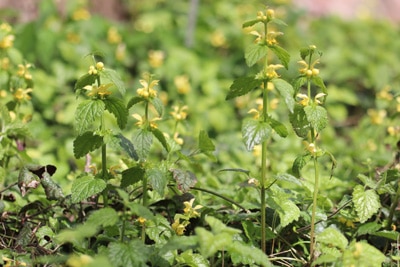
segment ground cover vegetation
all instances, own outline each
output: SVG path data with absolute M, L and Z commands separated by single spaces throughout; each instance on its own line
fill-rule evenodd
M 124 1 L 127 17 L 118 22 L 91 14 L 85 1 L 68 1 L 65 14 L 61 16 L 53 1 L 41 1 L 38 19 L 28 23 L 13 23 L 14 12 L 1 11 L 5 19 L 0 25 L 0 261 L 3 266 L 379 266 L 400 266 L 398 223 L 400 141 L 400 77 L 397 71 L 400 67 L 398 29 L 394 24 L 365 18 L 346 21 L 333 17 L 314 18 L 282 1 L 270 1 L 267 6 L 256 1 L 203 1 L 196 7 L 184 1 L 144 1 L 140 3 Z

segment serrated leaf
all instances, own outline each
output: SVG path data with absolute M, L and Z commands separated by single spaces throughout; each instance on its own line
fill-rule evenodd
M 121 99 L 114 97 L 108 97 L 103 100 L 105 105 L 105 109 L 109 111 L 109 112 L 113 114 L 117 121 L 117 123 L 120 129 L 124 129 L 127 123 L 128 111 L 124 103 Z
M 11 118 L 9 110 L 4 105 L 0 104 L 0 123 L 2 120 L 3 124 L 7 124 L 11 122 Z
M 275 131 L 278 135 L 284 138 L 287 137 L 288 133 L 288 131 L 285 125 L 278 121 L 270 117 L 268 120 L 268 121 L 270 125 Z
M 114 84 L 122 95 L 124 95 L 126 91 L 125 86 L 121 78 L 118 73 L 114 70 L 106 68 L 105 69 L 99 72 L 101 78 L 102 77 L 106 78 L 109 80 Z
M 215 151 L 215 146 L 212 141 L 209 137 L 207 133 L 203 130 L 201 130 L 199 134 L 199 145 L 198 143 L 199 149 L 203 152 L 210 152 Z
M 165 189 L 167 185 L 168 180 L 167 177 L 163 171 L 158 168 L 153 168 L 146 170 L 146 174 L 148 181 L 148 182 L 155 191 L 162 197 L 164 196 Z
M 254 147 L 256 145 L 261 144 L 261 143 L 269 138 L 271 133 L 271 127 L 267 122 L 263 122 L 258 120 L 249 119 L 244 121 L 242 128 L 242 136 L 247 150 L 251 151 Z
M 97 210 L 90 214 L 88 219 L 86 223 L 94 227 L 105 227 L 114 225 L 118 222 L 119 218 L 118 214 L 114 209 L 107 207 Z
M 118 137 L 120 141 L 119 143 L 123 150 L 128 153 L 129 156 L 135 160 L 137 160 L 139 159 L 134 147 L 134 146 L 130 140 L 126 138 L 121 134 L 120 134 L 116 137 Z
M 194 173 L 190 172 L 191 171 L 186 171 L 178 169 L 172 169 L 171 171 L 174 178 L 177 184 L 178 189 L 184 193 L 188 192 L 192 186 L 193 187 L 197 182 L 197 178 Z
M 269 47 L 279 59 L 284 67 L 287 69 L 288 69 L 288 67 L 290 59 L 290 55 L 286 50 L 281 47 L 277 45 L 271 45 L 273 46 L 269 46 Z
M 279 216 L 281 225 L 283 228 L 300 217 L 300 210 L 295 203 L 291 200 L 291 196 L 283 191 L 283 190 L 276 186 L 272 186 L 271 189 L 272 193 L 267 201 L 271 208 L 275 209 Z
M 160 255 L 162 255 L 168 252 L 169 251 L 177 250 L 186 251 L 190 249 L 193 249 L 197 247 L 198 240 L 196 236 L 183 236 L 173 235 L 168 241 L 161 249 L 160 247 Z
M 303 138 L 307 137 L 308 134 L 310 130 L 310 124 L 304 111 L 304 107 L 303 106 L 299 104 L 295 104 L 293 113 L 289 114 L 289 119 L 295 132 L 298 136 Z
M 49 200 L 62 200 L 64 199 L 64 195 L 60 186 L 51 179 L 51 175 L 46 171 L 42 174 L 41 179 L 41 184 L 43 187 L 45 191 L 46 197 Z
M 357 236 L 360 236 L 368 234 L 373 234 L 378 231 L 382 228 L 382 224 L 380 224 L 376 222 L 368 222 L 364 224 L 362 224 L 360 225 L 357 230 Z
M 341 251 L 345 250 L 348 244 L 348 240 L 347 239 L 341 232 L 334 228 L 330 227 L 321 232 L 316 237 L 316 241 L 330 247 L 336 247 L 340 249 Z
M 353 266 L 374 267 L 381 267 L 383 263 L 386 259 L 386 256 L 379 250 L 373 246 L 364 241 L 358 242 L 352 242 L 350 246 L 343 252 L 342 266 Z
M 293 85 L 294 91 L 294 95 L 298 95 L 297 94 L 302 86 L 307 83 L 308 79 L 307 77 L 302 75 L 303 76 L 299 76 L 294 80 Z
M 324 82 L 320 76 L 314 76 L 312 79 L 313 83 L 322 89 L 322 91 L 325 95 L 323 100 L 324 102 L 327 95 L 328 94 L 327 89 L 324 83 Z
M 133 144 L 135 145 L 137 154 L 138 154 L 140 160 L 145 160 L 147 157 L 150 151 L 151 146 L 153 141 L 153 134 L 149 131 L 146 129 L 139 129 L 134 133 L 133 140 Z
M 179 254 L 176 258 L 177 262 L 186 265 L 184 266 L 204 267 L 208 267 L 210 266 L 209 262 L 205 257 L 200 254 L 196 253 L 193 253 L 192 249 L 185 250 L 183 249 L 184 252 Z
M 262 82 L 261 80 L 257 80 L 254 76 L 249 76 L 251 77 L 240 77 L 233 82 L 233 83 L 230 87 L 230 89 L 226 97 L 226 101 L 234 98 L 240 96 L 244 95 L 260 86 Z
M 293 113 L 295 104 L 295 101 L 293 97 L 294 93 L 294 89 L 293 88 L 289 83 L 282 79 L 276 78 L 278 79 L 273 79 L 272 82 L 273 83 L 275 88 L 283 98 L 290 112 Z
M 170 150 L 170 148 L 164 134 L 159 129 L 155 128 L 151 128 L 151 131 L 156 138 L 162 145 L 167 152 L 171 151 Z
M 312 105 L 310 106 L 306 106 L 304 109 L 307 119 L 312 127 L 318 132 L 322 130 L 327 126 L 328 122 L 328 118 L 326 109 L 321 106 L 316 105 Z
M 201 255 L 202 255 L 207 258 L 213 255 L 220 250 L 224 250 L 231 244 L 232 240 L 232 235 L 227 233 L 223 232 L 219 234 L 215 235 L 209 231 L 203 228 L 199 227 L 195 229 L 196 235 L 198 237 L 199 241 Z
M 88 153 L 93 151 L 99 148 L 103 145 L 103 137 L 95 134 L 89 131 L 77 136 L 75 140 L 73 142 L 73 146 L 74 156 L 77 158 L 84 156 Z
M 101 179 L 97 178 L 95 178 L 92 176 L 85 176 L 75 180 L 72 185 L 71 192 L 72 192 L 71 199 L 72 203 L 77 203 L 94 195 L 100 193 L 105 189 L 107 185 L 105 181 Z
M 133 106 L 138 103 L 143 102 L 145 99 L 143 97 L 135 96 L 133 97 L 128 101 L 127 108 L 128 110 Z
M 103 101 L 99 100 L 95 99 L 97 100 L 86 100 L 80 103 L 77 108 L 75 114 L 75 123 L 78 133 L 79 134 L 80 134 L 87 130 L 95 120 L 100 118 L 103 113 L 105 109 L 105 105 Z
M 143 180 L 145 172 L 145 170 L 140 167 L 137 166 L 124 170 L 122 173 L 121 187 L 126 187 L 128 186 L 136 183 Z
M 83 89 L 85 86 L 90 85 L 91 85 L 96 81 L 97 75 L 92 75 L 87 73 L 79 78 L 75 84 L 74 90 Z
M 162 99 L 156 98 L 151 99 L 150 101 L 156 110 L 159 116 L 161 117 L 163 115 L 164 111 L 164 106 L 161 100 Z
M 239 266 L 240 264 L 239 263 L 245 264 L 254 263 L 258 266 L 270 267 L 274 266 L 269 260 L 268 256 L 261 250 L 257 248 L 243 243 L 241 242 L 235 241 L 228 247 L 228 251 L 232 256 L 232 260 L 234 258 L 237 260 L 234 262 L 235 266 Z M 234 254 L 236 256 L 234 257 L 233 256 Z
M 108 255 L 111 260 L 112 258 L 113 266 L 134 267 L 142 267 L 147 266 L 147 262 L 152 254 L 150 248 L 147 247 L 142 241 L 138 240 L 134 240 L 127 243 L 111 242 L 108 247 Z
M 244 28 L 252 26 L 257 23 L 260 22 L 257 18 L 256 20 L 246 21 L 248 22 L 243 23 L 242 28 Z
M 293 173 L 296 177 L 300 177 L 300 172 L 303 167 L 311 160 L 311 156 L 310 154 L 306 154 L 304 155 L 298 156 L 293 163 L 292 167 L 292 171 Z
M 261 44 L 251 44 L 246 48 L 245 55 L 246 64 L 250 67 L 257 63 L 258 61 L 267 55 L 268 50 L 268 46 Z
M 359 185 L 357 185 L 354 189 L 352 196 L 353 196 L 353 201 L 356 212 L 360 219 L 360 222 L 363 223 L 373 216 L 374 214 L 378 212 L 381 206 L 378 194 L 373 190 L 371 189 L 365 190 L 363 186 Z

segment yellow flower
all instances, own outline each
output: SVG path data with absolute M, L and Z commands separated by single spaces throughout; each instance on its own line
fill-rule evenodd
M 382 99 L 389 101 L 393 100 L 393 96 L 391 92 L 390 91 L 390 86 L 385 86 L 381 91 L 377 93 L 377 98 Z
M 80 9 L 75 10 L 72 15 L 72 19 L 76 21 L 82 20 L 86 20 L 90 19 L 91 16 L 89 11 L 87 9 L 83 8 L 78 8 Z
M 253 117 L 255 119 L 259 119 L 260 115 L 259 111 L 253 108 L 254 109 L 251 109 L 246 113 L 250 114 L 254 114 Z
M 318 104 L 322 104 L 322 103 L 319 99 L 324 97 L 325 96 L 327 95 L 324 93 L 319 93 L 314 97 L 314 101 Z
M 107 33 L 107 41 L 111 44 L 117 44 L 121 43 L 122 39 L 122 38 L 118 31 L 115 27 L 110 27 Z
M 142 97 L 147 99 L 148 98 L 153 98 L 157 96 L 157 91 L 154 89 L 152 88 L 156 85 L 158 85 L 159 80 L 154 80 L 150 82 L 150 84 L 145 80 L 139 80 L 140 84 L 144 87 L 137 89 L 137 94 Z
M 148 54 L 149 62 L 150 66 L 154 68 L 158 68 L 158 67 L 162 66 L 162 65 L 164 61 L 165 55 L 163 51 L 157 50 L 150 50 Z
M 316 59 L 310 66 L 303 60 L 297 62 L 301 65 L 301 66 L 299 70 L 300 73 L 304 75 L 305 75 L 310 78 L 310 77 L 314 77 L 319 75 L 319 69 L 315 68 L 315 65 L 320 63 L 319 59 Z
M 120 42 L 116 48 L 115 52 L 115 56 L 118 61 L 123 61 L 126 57 L 126 44 L 122 43 L 121 44 Z
M 397 112 L 400 112 L 400 96 L 398 96 L 397 98 L 396 96 L 397 108 Z
M 140 217 L 136 220 L 142 225 L 144 225 L 146 221 L 146 219 L 142 217 Z
M 175 219 L 174 223 L 171 225 L 173 230 L 174 230 L 177 235 L 183 235 L 186 229 L 185 230 L 185 225 L 181 224 L 179 218 L 177 219 Z
M 108 88 L 112 86 L 114 84 L 110 83 L 105 85 L 100 85 L 99 87 L 95 85 L 91 86 L 92 85 L 85 86 L 83 89 L 90 91 L 86 94 L 89 96 L 99 96 L 102 98 L 111 94 L 113 93 L 109 91 L 108 92 Z
M 277 98 L 273 98 L 269 103 L 269 105 L 271 109 L 272 110 L 278 109 L 277 108 L 279 103 L 279 99 Z
M 32 99 L 31 98 L 29 94 L 29 93 L 33 91 L 31 88 L 28 88 L 24 90 L 25 89 L 20 88 L 18 89 L 17 89 L 13 96 L 14 96 L 15 99 L 19 101 L 28 100 Z
M 259 43 L 261 42 L 263 38 L 262 34 L 261 34 L 257 31 L 252 31 L 249 33 L 257 37 L 254 42 L 255 43 Z
M 176 121 L 180 121 L 185 120 L 187 116 L 187 112 L 188 106 L 186 105 L 181 107 L 177 106 L 173 106 L 173 111 L 169 112 Z
M 179 133 L 177 132 L 175 132 L 173 137 L 174 141 L 179 145 L 181 145 L 185 142 L 184 141 L 183 139 L 179 137 Z
M 266 76 L 267 78 L 272 79 L 279 77 L 279 76 L 276 71 L 278 69 L 283 68 L 283 65 L 279 64 L 270 64 L 266 69 Z
M 147 121 L 146 120 L 145 118 L 136 113 L 131 116 L 137 120 L 136 125 L 141 126 L 145 125 Z M 156 121 L 161 120 L 161 118 L 157 117 L 155 118 L 154 118 L 149 121 L 149 125 L 150 127 L 155 129 L 158 128 Z
M 93 75 L 97 75 L 99 71 L 105 70 L 104 69 L 104 63 L 102 62 L 97 62 L 96 65 L 93 65 L 89 66 L 89 69 L 88 74 Z
M 202 208 L 204 206 L 198 205 L 197 205 L 194 207 L 192 207 L 194 202 L 195 198 L 192 198 L 189 202 L 187 201 L 184 202 L 185 207 L 184 209 L 184 213 L 190 217 L 192 218 L 194 217 L 198 217 L 201 215 L 196 211 Z
M 32 79 L 32 75 L 29 73 L 28 69 L 31 68 L 32 65 L 28 63 L 28 64 L 23 65 L 21 64 L 18 65 L 18 68 L 17 75 L 27 80 L 31 80 Z
M 265 15 L 264 14 L 262 11 L 258 11 L 257 14 L 257 19 L 260 21 L 265 21 L 267 20 L 267 16 Z
M 280 32 L 271 31 L 267 33 L 267 44 L 270 45 L 274 45 L 278 43 L 276 39 L 276 37 L 281 36 L 279 35 L 284 35 L 282 34 L 284 33 Z
M 218 31 L 214 31 L 211 36 L 211 42 L 212 46 L 217 47 L 222 47 L 226 46 L 226 39 L 222 31 L 216 30 Z
M 10 65 L 10 61 L 8 57 L 4 57 L 6 58 L 2 58 L 0 62 L 0 65 L 1 69 L 6 70 L 8 70 Z
M 189 82 L 189 79 L 187 75 L 179 75 L 174 78 L 174 83 L 177 89 L 178 93 L 182 94 L 186 94 L 191 90 L 191 86 Z
M 318 149 L 314 143 L 310 143 L 306 141 L 303 141 L 304 146 L 305 144 L 306 150 L 310 152 L 310 154 L 314 156 L 318 151 Z
M 4 23 L 0 24 L 0 36 L 2 36 L 2 38 L 0 40 L 0 47 L 1 49 L 5 49 L 9 48 L 13 46 L 13 42 L 15 38 L 14 35 L 10 34 L 12 30 L 12 27 L 7 23 Z
M 367 112 L 371 120 L 372 124 L 382 124 L 384 119 L 386 116 L 387 112 L 384 110 L 367 109 L 369 110 Z
M 299 102 L 302 106 L 307 106 L 309 102 L 309 97 L 305 94 L 300 93 L 296 95 L 298 96 L 297 97 L 301 99 Z

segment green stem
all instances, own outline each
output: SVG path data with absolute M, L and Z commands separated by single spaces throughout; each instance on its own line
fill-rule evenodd
M 144 207 L 146 207 L 148 206 L 147 189 L 147 177 L 148 176 L 144 175 L 143 180 L 143 188 L 142 203 Z M 145 243 L 146 231 L 145 233 L 146 227 L 145 229 L 145 224 L 142 224 L 141 237 L 143 243 Z
M 319 170 L 318 165 L 317 158 L 318 157 L 314 156 L 314 167 L 315 175 L 314 188 L 313 197 L 312 214 L 311 219 L 310 240 L 310 263 L 314 262 L 313 261 L 314 255 L 315 235 L 315 222 L 316 218 L 317 202 L 318 197 L 319 181 Z
M 396 209 L 398 205 L 398 203 L 400 196 L 400 183 L 399 181 L 397 191 L 392 203 L 391 207 L 390 208 L 390 212 L 388 218 L 387 230 L 391 230 L 392 225 L 393 221 L 394 214 Z

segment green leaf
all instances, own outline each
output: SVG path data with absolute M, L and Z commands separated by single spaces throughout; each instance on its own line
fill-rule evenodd
M 279 19 L 275 18 L 274 18 L 269 22 L 274 23 L 275 23 L 275 24 L 283 26 L 287 26 L 287 24 L 283 21 Z
M 156 110 L 159 116 L 161 117 L 163 115 L 164 111 L 164 106 L 162 102 L 159 98 L 154 98 L 150 100 L 150 101 Z
M 184 193 L 188 192 L 192 186 L 193 187 L 197 182 L 197 178 L 194 173 L 193 173 L 189 171 L 185 171 L 178 169 L 172 169 L 171 171 L 174 178 L 177 184 L 178 189 Z
M 310 106 L 306 106 L 304 109 L 307 119 L 310 123 L 311 127 L 313 127 L 318 133 L 326 127 L 328 122 L 328 118 L 326 109 L 321 106 L 316 105 L 312 105 Z
M 279 216 L 281 225 L 283 228 L 300 217 L 300 211 L 296 204 L 291 200 L 291 195 L 286 193 L 285 191 L 277 186 L 272 186 L 271 189 L 272 193 L 267 200 L 271 208 L 275 209 Z
M 397 241 L 399 239 L 400 233 L 396 231 L 382 230 L 384 231 L 374 232 L 376 233 L 371 233 L 371 235 L 382 237 L 395 241 Z
M 215 235 L 209 231 L 203 228 L 199 227 L 195 229 L 196 235 L 198 237 L 201 255 L 202 255 L 206 258 L 208 258 L 215 254 L 217 252 L 221 250 L 225 250 L 232 242 L 232 235 L 228 233 L 224 232 Z
M 243 22 L 242 28 L 244 28 L 252 26 L 259 22 L 261 22 L 257 19 L 255 20 L 248 21 L 244 23 Z
M 316 85 L 321 88 L 323 93 L 328 94 L 327 89 L 324 83 L 324 82 L 320 76 L 314 76 L 312 79 L 312 80 L 314 83 Z M 326 96 L 325 96 L 323 101 L 325 101 Z
M 67 243 L 67 242 L 75 244 L 81 244 L 85 238 L 87 238 L 93 236 L 98 232 L 97 228 L 92 226 L 89 224 L 77 224 L 79 225 L 75 228 L 71 229 L 65 229 L 60 232 L 56 237 L 57 242 L 62 243 Z
M 105 189 L 107 184 L 104 180 L 97 178 L 88 175 L 77 179 L 73 182 L 71 190 L 72 194 L 71 196 L 71 200 L 73 203 L 77 203 L 94 195 L 100 193 Z
M 131 202 L 129 202 L 125 205 L 127 205 L 133 214 L 144 218 L 148 220 L 154 220 L 155 218 L 155 217 L 151 211 L 147 208 L 140 204 Z
M 101 78 L 102 77 L 103 77 L 111 81 L 117 88 L 122 95 L 124 95 L 126 91 L 125 86 L 121 78 L 118 73 L 114 70 L 106 68 L 99 72 Z
M 294 91 L 294 95 L 298 95 L 297 94 L 302 86 L 307 83 L 308 79 L 307 77 L 302 75 L 303 76 L 299 76 L 294 80 L 293 85 Z
M 270 117 L 269 116 L 268 121 L 270 125 L 275 131 L 278 135 L 284 138 L 287 137 L 288 133 L 288 131 L 285 125 L 278 121 Z
M 330 247 L 336 247 L 343 251 L 345 250 L 348 244 L 348 240 L 346 238 L 341 232 L 334 228 L 330 227 L 317 235 L 316 240 L 318 242 Z
M 118 214 L 114 209 L 107 207 L 97 210 L 90 214 L 88 219 L 86 223 L 94 227 L 103 227 L 112 226 L 116 224 L 119 220 L 119 218 Z
M 281 47 L 277 45 L 271 45 L 273 46 L 269 46 L 269 47 L 279 59 L 284 67 L 287 69 L 288 69 L 288 65 L 290 60 L 290 55 L 286 50 Z
M 352 194 L 354 206 L 361 223 L 363 223 L 373 216 L 378 211 L 381 206 L 378 194 L 375 192 L 376 191 L 371 189 L 365 190 L 363 186 L 359 185 L 356 185 Z
M 206 258 L 199 254 L 195 253 L 194 254 L 192 250 L 182 250 L 185 251 L 177 256 L 176 257 L 177 262 L 180 263 L 185 266 L 202 267 L 208 267 L 210 266 L 209 262 Z
M 373 234 L 378 231 L 382 228 L 382 224 L 375 222 L 366 222 L 368 223 L 361 224 L 358 228 L 356 234 L 357 232 L 357 236 L 360 236 L 368 234 Z
M 127 243 L 113 242 L 109 244 L 108 249 L 108 255 L 112 262 L 113 262 L 113 266 L 118 267 L 144 267 L 148 266 L 146 263 L 149 259 L 152 254 L 150 249 L 140 240 L 136 239 Z
M 353 241 L 348 248 L 344 251 L 343 256 L 343 260 L 342 266 L 352 266 L 375 267 L 381 267 L 383 262 L 387 259 L 383 253 L 373 246 L 364 241 L 357 242 Z
M 0 122 L 3 122 L 1 123 L 0 124 L 1 125 L 5 125 L 10 123 L 11 122 L 11 118 L 9 110 L 5 106 L 0 103 Z
M 46 197 L 49 200 L 62 200 L 64 199 L 64 195 L 60 186 L 51 179 L 51 175 L 46 171 L 42 174 L 41 179 L 41 183 L 45 191 Z
M 294 89 L 293 88 L 289 83 L 282 79 L 276 78 L 278 79 L 273 79 L 272 82 L 273 83 L 275 88 L 284 99 L 285 102 L 290 112 L 293 113 L 295 104 L 295 101 L 293 97 L 294 93 Z
M 157 193 L 162 197 L 164 197 L 165 188 L 166 188 L 168 180 L 166 175 L 165 174 L 161 169 L 157 168 L 152 168 L 147 170 L 145 175 L 146 175 L 148 179 L 148 182 Z
M 215 146 L 212 141 L 209 137 L 206 131 L 202 130 L 201 130 L 199 134 L 199 149 L 203 152 L 211 152 L 215 151 Z
M 256 80 L 254 76 L 249 76 L 251 77 L 240 77 L 234 81 L 232 85 L 230 86 L 230 90 L 226 96 L 226 100 L 229 100 L 234 98 L 240 96 L 244 95 L 253 90 L 261 86 L 262 81 L 257 79 Z
M 190 249 L 193 249 L 197 247 L 198 239 L 196 236 L 183 236 L 173 235 L 168 241 L 160 250 L 160 254 L 162 255 L 168 252 L 169 251 L 177 250 L 186 251 Z
M 120 134 L 116 136 L 120 139 L 120 143 L 119 143 L 123 150 L 128 153 L 129 156 L 135 160 L 137 160 L 139 159 L 134 147 L 131 141 L 123 136 L 124 135 Z
M 304 47 L 300 49 L 300 56 L 304 61 L 305 59 L 308 55 L 309 55 L 311 50 L 310 51 L 310 47 Z
M 145 171 L 143 168 L 136 166 L 127 169 L 122 172 L 121 188 L 122 187 L 126 187 L 130 185 L 132 185 L 138 182 L 143 180 L 145 172 Z
M 101 100 L 86 100 L 82 102 L 78 105 L 78 106 L 75 113 L 75 123 L 78 133 L 79 134 L 83 133 L 86 129 L 88 129 L 95 120 L 100 118 L 103 113 L 105 109 L 105 105 L 103 101 Z
M 292 125 L 292 127 L 298 136 L 303 138 L 307 137 L 308 134 L 310 130 L 310 124 L 308 120 L 303 106 L 299 104 L 295 104 L 293 113 L 289 114 L 289 118 L 290 122 Z
M 87 73 L 79 78 L 75 84 L 74 90 L 83 89 L 85 86 L 90 85 L 91 85 L 96 81 L 97 75 L 92 75 Z
M 238 263 L 247 264 L 254 263 L 258 265 L 256 266 L 261 266 L 270 267 L 274 266 L 269 260 L 268 256 L 262 251 L 258 248 L 242 243 L 242 242 L 235 241 L 227 248 L 229 253 L 231 254 L 231 257 L 235 266 L 239 266 L 240 264 Z M 240 256 L 242 257 L 237 257 Z
M 170 150 L 170 148 L 164 134 L 159 129 L 155 128 L 151 128 L 151 131 L 153 134 L 162 145 L 167 152 L 171 151 Z
M 246 64 L 250 67 L 254 65 L 256 63 L 262 58 L 266 56 L 268 51 L 268 47 L 266 45 L 260 44 L 250 44 L 246 49 L 245 54 Z
M 151 146 L 153 141 L 153 134 L 146 129 L 138 129 L 134 134 L 133 139 L 133 143 L 136 147 L 136 151 L 138 155 L 140 160 L 145 160 L 147 157 L 150 151 Z
M 24 167 L 22 167 L 19 173 L 18 178 L 18 186 L 20 189 L 21 193 L 23 197 L 25 196 L 29 189 L 34 189 L 38 187 L 40 183 L 40 180 L 37 175 L 34 175 L 28 168 Z
M 117 123 L 120 129 L 124 129 L 127 123 L 128 111 L 124 103 L 121 99 L 114 97 L 108 97 L 103 100 L 105 104 L 105 109 L 109 111 L 109 112 L 113 114 L 117 121 Z
M 73 149 L 74 155 L 77 159 L 84 156 L 88 153 L 93 151 L 99 148 L 103 145 L 103 137 L 95 134 L 89 131 L 77 136 L 76 138 L 73 142 Z
M 293 175 L 297 177 L 300 177 L 300 172 L 303 167 L 311 160 L 311 155 L 307 153 L 307 154 L 302 155 L 297 157 L 293 163 L 292 168 Z
M 128 101 L 127 108 L 128 110 L 133 106 L 138 103 L 143 102 L 145 99 L 143 97 L 135 96 L 133 97 Z
M 270 125 L 266 122 L 250 119 L 248 119 L 244 121 L 242 128 L 242 136 L 246 147 L 250 152 L 254 147 L 256 145 L 261 144 L 261 143 L 269 138 L 271 133 L 271 129 Z

